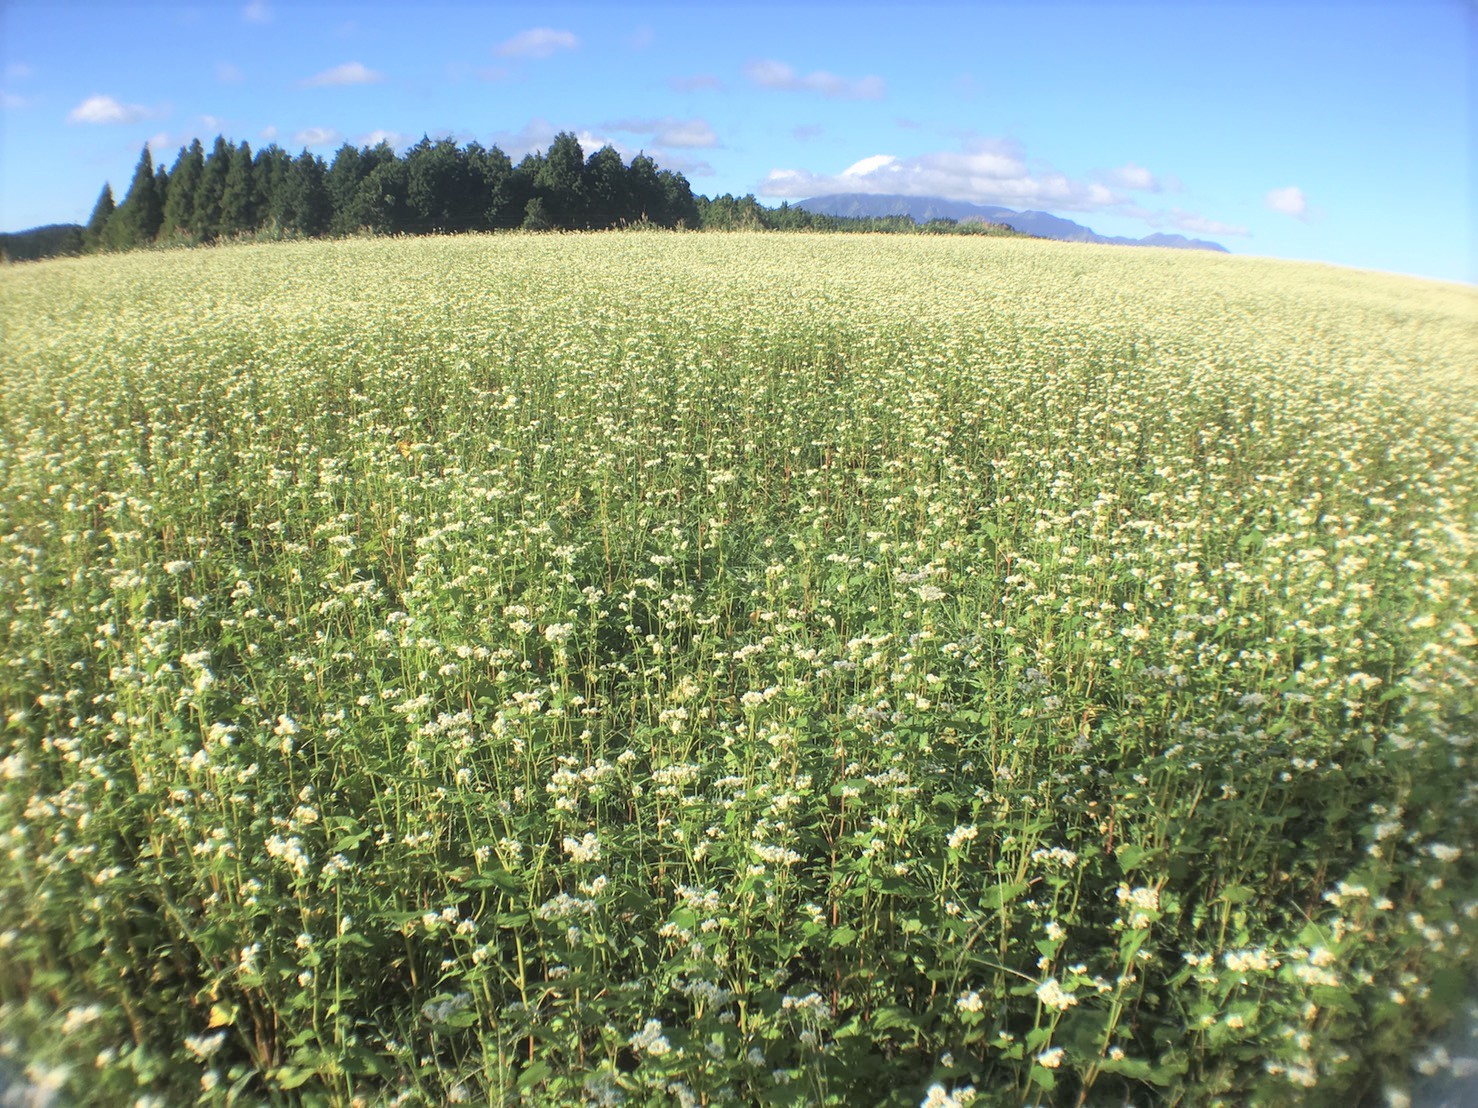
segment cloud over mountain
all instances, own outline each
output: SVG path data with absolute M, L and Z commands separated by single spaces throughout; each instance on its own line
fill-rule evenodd
M 782 198 L 797 198 L 837 192 L 941 196 L 974 202 L 1083 211 L 1098 210 L 1125 202 L 1126 197 L 1100 182 L 1076 181 L 1053 169 L 1031 169 L 1014 144 L 980 139 L 960 150 L 935 152 L 904 158 L 879 153 L 857 161 L 837 174 L 818 174 L 805 170 L 773 169 L 758 189 L 763 195 Z

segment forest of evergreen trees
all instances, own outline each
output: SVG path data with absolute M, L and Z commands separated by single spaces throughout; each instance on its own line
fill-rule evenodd
M 854 218 L 823 215 L 787 205 L 766 209 L 752 196 L 695 197 L 683 174 L 659 168 L 649 156 L 640 153 L 628 164 L 608 145 L 586 158 L 576 136 L 564 131 L 544 153 L 529 153 L 516 166 L 500 148 L 424 138 L 401 156 L 385 141 L 374 147 L 343 144 L 330 163 L 306 150 L 295 157 L 274 144 L 253 152 L 245 141 L 235 145 L 218 135 L 208 153 L 198 139 L 181 149 L 173 167 L 155 166 L 148 146 L 143 150 L 126 195 L 120 204 L 106 183 L 86 227 L 63 224 L 0 236 L 0 254 L 11 260 L 248 238 L 311 237 L 359 233 L 424 234 L 504 229 L 549 230 L 602 229 L 636 225 L 715 230 L 784 230 L 1016 234 L 1005 226 L 944 220 L 919 226 L 909 217 Z
M 627 165 L 612 147 L 603 147 L 586 159 L 574 134 L 560 133 L 545 153 L 530 153 L 515 166 L 500 148 L 424 138 L 400 157 L 388 143 L 361 148 L 345 143 L 330 163 L 306 150 L 295 157 L 273 144 L 253 153 L 245 141 L 235 146 L 219 135 L 208 153 L 198 140 L 181 150 L 173 168 L 155 167 L 148 147 L 143 150 L 131 184 L 120 204 L 106 184 L 81 238 L 84 252 L 124 250 L 156 243 L 202 243 L 241 237 L 304 237 L 356 233 L 441 233 L 501 229 L 600 229 L 642 223 L 666 227 L 697 227 L 700 217 L 690 186 L 682 174 L 659 169 L 650 157 L 638 154 Z

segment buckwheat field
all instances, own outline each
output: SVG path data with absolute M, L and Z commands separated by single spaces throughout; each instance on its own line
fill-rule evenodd
M 1401 1104 L 1434 1030 L 1461 1008 L 1478 965 L 1473 766 L 1478 672 L 1478 292 L 1457 285 L 1244 258 L 1003 239 L 618 233 L 348 241 L 151 252 L 0 269 L 0 1067 L 38 1104 L 656 1104 L 1120 1105 Z

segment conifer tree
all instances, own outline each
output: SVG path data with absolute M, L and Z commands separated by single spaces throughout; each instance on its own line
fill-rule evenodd
M 224 236 L 233 236 L 255 230 L 256 226 L 252 155 L 248 144 L 244 141 L 231 152 L 228 171 L 223 184 L 219 233 Z
M 479 146 L 475 153 L 469 148 L 469 162 L 474 176 L 473 188 L 481 206 L 481 225 L 493 228 L 507 228 L 517 226 L 522 218 L 527 196 L 520 203 L 514 183 L 514 170 L 509 156 L 496 145 L 484 151 Z
M 170 176 L 166 167 L 162 161 L 155 166 L 155 193 L 159 200 L 160 212 L 160 234 L 163 230 L 164 208 L 168 199 L 168 188 Z
M 338 234 L 349 234 L 359 229 L 355 223 L 354 201 L 361 183 L 373 167 L 373 163 L 368 164 L 358 148 L 347 142 L 337 151 L 326 176 L 326 186 L 328 190 L 332 209 L 330 224 L 331 230 Z
M 537 170 L 534 180 L 535 193 L 543 202 L 543 208 L 552 226 L 560 228 L 570 228 L 584 226 L 586 204 L 582 186 L 584 155 L 576 136 L 567 131 L 557 135 Z
M 117 213 L 117 227 L 115 233 L 115 248 L 124 249 L 152 244 L 158 236 L 163 219 L 162 204 L 156 190 L 156 184 L 151 152 L 146 144 L 138 162 L 129 191 Z
M 195 197 L 203 173 L 204 155 L 200 141 L 196 138 L 188 148 L 182 147 L 170 176 L 170 185 L 165 200 L 163 216 L 162 237 L 166 240 L 190 235 L 194 226 L 194 211 Z
M 608 144 L 591 155 L 585 166 L 584 176 L 589 207 L 589 226 L 596 228 L 612 227 L 628 220 L 629 201 L 626 169 L 618 152 Z
M 105 247 L 103 236 L 108 223 L 115 212 L 116 208 L 111 186 L 105 183 L 83 233 L 83 248 L 85 253 L 96 253 Z
M 355 229 L 366 228 L 382 233 L 396 233 L 406 230 L 410 221 L 407 199 L 407 165 L 395 156 L 394 151 L 384 143 L 372 150 L 363 152 L 363 164 L 373 166 L 363 180 L 351 204 L 349 223 Z
M 630 209 L 636 221 L 660 222 L 665 199 L 662 183 L 659 178 L 655 162 L 646 154 L 638 154 L 631 162 L 628 168 L 628 186 L 630 190 Z
M 657 221 L 663 226 L 671 228 L 684 227 L 696 228 L 701 220 L 689 183 L 683 175 L 669 170 L 661 170 L 656 176 L 662 191 L 661 214 Z
M 221 232 L 222 198 L 225 192 L 225 184 L 234 151 L 226 142 L 223 136 L 218 135 L 211 152 L 205 159 L 203 171 L 195 196 L 192 230 L 199 241 L 211 241 Z
M 285 229 L 301 235 L 312 237 L 323 233 L 328 229 L 331 216 L 331 204 L 326 185 L 324 163 L 320 158 L 305 149 L 297 158 L 292 160 L 283 186 L 286 194 Z

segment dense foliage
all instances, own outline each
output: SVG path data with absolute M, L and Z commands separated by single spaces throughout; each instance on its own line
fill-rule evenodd
M 0 273 L 0 945 L 0 1054 L 74 1104 L 423 1103 L 1349 1104 L 1401 1086 L 1424 1033 L 1451 1012 L 1474 969 L 1475 441 L 1473 290 L 1222 256 L 947 237 L 614 234 L 335 241 L 84 259 Z

